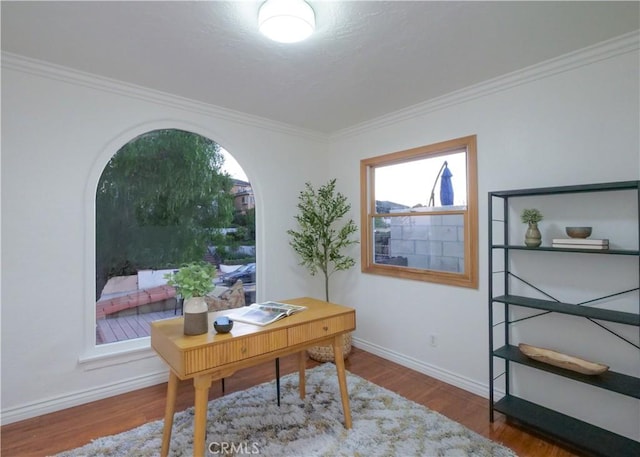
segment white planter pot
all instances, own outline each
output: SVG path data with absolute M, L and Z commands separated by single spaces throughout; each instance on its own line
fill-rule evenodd
M 208 307 L 204 298 L 205 297 L 192 297 L 184 301 L 183 313 L 184 317 L 184 335 L 198 335 L 208 333 Z

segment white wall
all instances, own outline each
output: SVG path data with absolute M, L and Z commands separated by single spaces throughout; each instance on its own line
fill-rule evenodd
M 478 135 L 478 173 L 480 208 L 480 287 L 476 290 L 362 274 L 359 267 L 334 275 L 331 300 L 357 307 L 356 345 L 479 394 L 487 395 L 487 226 L 486 197 L 489 190 L 640 179 L 638 36 L 524 71 L 337 133 L 330 139 L 259 119 L 13 58 L 3 58 L 2 107 L 2 414 L 4 423 L 165 380 L 165 367 L 147 350 L 104 360 L 87 351 L 84 312 L 92 307 L 92 191 L 104 164 L 116 150 L 134 136 L 152 128 L 175 127 L 194 131 L 217 141 L 240 161 L 256 191 L 258 227 L 259 300 L 306 295 L 322 297 L 322 285 L 302 272 L 283 232 L 292 225 L 298 193 L 306 179 L 319 184 L 331 177 L 338 178 L 338 189 L 352 200 L 352 218 L 359 219 L 359 159 L 472 134 Z M 611 400 L 618 416 L 606 417 L 607 427 L 638 439 L 639 412 L 637 403 Z M 438 347 L 429 346 L 428 334 L 438 335 Z M 625 368 L 638 370 L 632 355 Z M 352 253 L 359 259 L 359 246 Z
M 307 179 L 317 184 L 326 176 L 326 138 L 267 121 L 29 61 L 4 54 L 2 76 L 2 418 L 5 423 L 166 380 L 166 368 L 149 348 L 126 356 L 104 359 L 90 347 L 93 330 L 86 324 L 95 308 L 93 236 L 95 187 L 105 163 L 122 145 L 145 131 L 160 128 L 183 128 L 214 139 L 235 157 L 247 174 L 255 191 L 257 206 L 258 283 L 259 299 L 281 299 L 304 295 L 321 296 L 321 291 L 298 266 L 284 231 L 295 226 L 296 197 Z
M 357 307 L 356 345 L 479 394 L 488 395 L 487 192 L 499 190 L 640 179 L 639 59 L 637 34 L 631 41 L 623 40 L 602 54 L 603 49 L 593 49 L 473 87 L 450 96 L 396 113 L 334 135 L 330 146 L 329 173 L 347 186 L 344 193 L 353 201 L 359 201 L 360 185 L 358 177 L 359 160 L 473 134 L 478 138 L 478 166 L 480 286 L 477 290 L 351 272 L 342 274 L 335 299 Z M 556 407 L 635 439 L 640 439 L 640 403 L 630 398 L 577 385 L 543 384 L 539 382 L 532 394 Z M 547 343 L 554 333 L 561 333 L 588 354 L 593 349 L 617 370 L 640 376 L 640 357 L 637 350 L 593 326 L 561 317 L 562 329 L 542 321 L 535 330 L 537 344 Z M 627 287 L 637 286 L 638 261 L 632 257 L 629 262 L 613 263 L 611 267 L 619 270 L 609 277 L 625 277 Z M 564 264 L 550 273 L 551 279 L 561 279 L 571 268 Z M 626 297 L 628 306 L 638 312 L 638 293 Z M 429 334 L 437 335 L 438 347 L 430 346 Z M 638 331 L 632 327 L 629 337 L 638 344 Z M 582 396 L 564 396 L 572 391 L 582 390 Z M 543 230 L 553 225 L 552 220 L 540 224 Z M 637 238 L 637 225 L 629 227 Z

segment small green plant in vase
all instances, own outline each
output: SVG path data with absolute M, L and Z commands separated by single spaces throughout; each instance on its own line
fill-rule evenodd
M 542 244 L 541 235 L 537 224 L 543 219 L 543 214 L 537 209 L 533 208 L 531 209 L 524 209 L 521 214 L 521 218 L 522 222 L 528 224 L 528 227 L 525 234 L 525 245 L 528 247 L 538 247 Z
M 216 270 L 212 265 L 205 262 L 194 262 L 183 266 L 175 272 L 165 275 L 168 285 L 175 287 L 176 293 L 183 297 L 184 301 L 183 311 L 184 319 L 184 335 L 196 335 L 207 333 L 208 329 L 208 307 L 204 297 L 215 288 L 213 281 L 216 274 Z

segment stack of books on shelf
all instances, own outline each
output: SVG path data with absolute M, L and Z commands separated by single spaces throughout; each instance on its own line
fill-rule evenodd
M 561 248 L 605 250 L 609 250 L 609 239 L 590 239 L 570 238 L 565 239 L 552 239 L 552 247 Z

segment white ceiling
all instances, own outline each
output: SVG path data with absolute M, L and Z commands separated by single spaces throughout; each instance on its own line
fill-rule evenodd
M 256 31 L 257 11 L 261 2 L 109 2 L 1 2 L 2 50 L 135 84 L 328 134 L 451 92 L 635 30 L 640 28 L 640 2 L 508 2 L 354 1 L 330 2 L 309 0 L 316 13 L 317 32 L 306 42 L 288 45 L 271 42 Z

